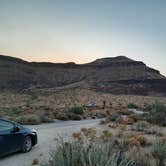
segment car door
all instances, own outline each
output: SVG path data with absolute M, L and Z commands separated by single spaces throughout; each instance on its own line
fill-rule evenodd
M 6 153 L 7 147 L 6 149 L 4 145 L 6 144 L 5 143 L 5 140 L 3 135 L 1 131 L 0 134 L 0 157 Z
M 17 132 L 14 131 L 14 123 L 4 120 L 0 120 L 0 156 L 4 156 L 3 155 L 11 153 L 16 151 L 19 150 L 21 142 L 20 144 L 20 138 L 21 136 L 19 131 Z
M 19 126 L 15 124 L 14 126 L 14 130 L 11 131 L 10 136 L 12 140 L 12 146 L 15 151 L 20 150 L 22 146 L 24 139 L 24 133 L 21 127 L 22 126 Z
M 10 136 L 10 130 L 4 130 L 6 131 L 1 131 L 0 134 L 0 156 L 2 156 L 11 152 L 12 150 Z

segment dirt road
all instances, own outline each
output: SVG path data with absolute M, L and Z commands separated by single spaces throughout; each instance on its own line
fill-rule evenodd
M 65 139 L 69 139 L 71 137 L 72 133 L 78 131 L 83 127 L 92 127 L 96 126 L 99 122 L 101 120 L 84 120 L 80 121 L 72 121 L 60 122 L 48 124 L 36 125 L 32 126 L 28 126 L 29 128 L 33 128 L 37 130 L 38 134 L 38 145 L 33 148 L 31 152 L 27 153 L 18 153 L 8 156 L 4 158 L 0 159 L 0 166 L 31 166 L 34 159 L 37 159 L 42 163 L 48 160 L 49 153 L 51 149 L 54 149 L 56 144 L 56 140 L 55 139 L 61 136 Z

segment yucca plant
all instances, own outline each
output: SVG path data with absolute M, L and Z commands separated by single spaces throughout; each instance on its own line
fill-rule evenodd
M 166 142 L 161 141 L 157 140 L 154 144 L 152 148 L 152 154 L 153 156 L 156 160 L 156 166 L 165 166 L 166 164 L 165 165 L 166 161 Z
M 101 165 L 106 166 L 110 166 L 114 159 L 115 159 L 114 156 L 112 144 L 91 144 L 90 148 L 88 150 L 86 155 L 84 155 L 83 159 L 86 159 L 83 164 L 90 166 L 99 166 Z
M 131 153 L 133 154 L 130 154 L 129 158 L 133 160 L 136 165 L 137 166 L 152 166 L 153 160 L 152 161 L 152 156 L 147 154 L 142 151 L 140 151 L 137 149 L 138 150 Z
M 94 144 L 84 145 L 77 142 L 69 143 L 64 143 L 62 140 L 58 145 L 56 150 L 51 152 L 50 159 L 48 163 L 44 166 L 137 166 L 132 164 L 135 162 L 127 160 L 123 157 L 121 159 L 120 153 L 117 155 L 113 147 L 113 145 L 112 143 L 102 144 Z
M 84 150 L 81 144 L 77 143 L 66 143 L 62 141 L 59 145 L 58 145 L 56 150 L 51 152 L 50 155 L 50 159 L 47 165 L 50 166 L 77 166 L 75 165 L 79 166 L 82 166 L 82 154 L 84 153 L 83 150 Z
M 115 145 L 117 149 L 124 152 L 128 150 L 129 146 L 129 142 L 127 138 L 125 137 L 120 138 L 122 139 L 116 140 L 115 141 Z

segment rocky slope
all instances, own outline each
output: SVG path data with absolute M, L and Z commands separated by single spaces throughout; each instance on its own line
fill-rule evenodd
M 43 88 L 51 88 L 60 87 L 62 88 L 67 86 L 72 87 L 76 87 L 87 88 L 99 91 L 103 91 L 118 94 L 160 95 L 166 95 L 166 78 L 160 74 L 160 72 L 154 69 L 147 67 L 144 63 L 139 61 L 135 61 L 124 56 L 120 56 L 112 58 L 108 58 L 98 59 L 96 61 L 89 63 L 80 65 L 73 63 L 50 63 L 44 62 L 40 63 L 36 62 L 27 62 L 20 59 L 0 55 L 0 89 L 20 89 Z

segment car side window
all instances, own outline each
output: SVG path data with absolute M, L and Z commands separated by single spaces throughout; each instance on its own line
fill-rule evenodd
M 4 120 L 0 120 L 0 131 L 12 130 L 14 126 L 13 124 Z

